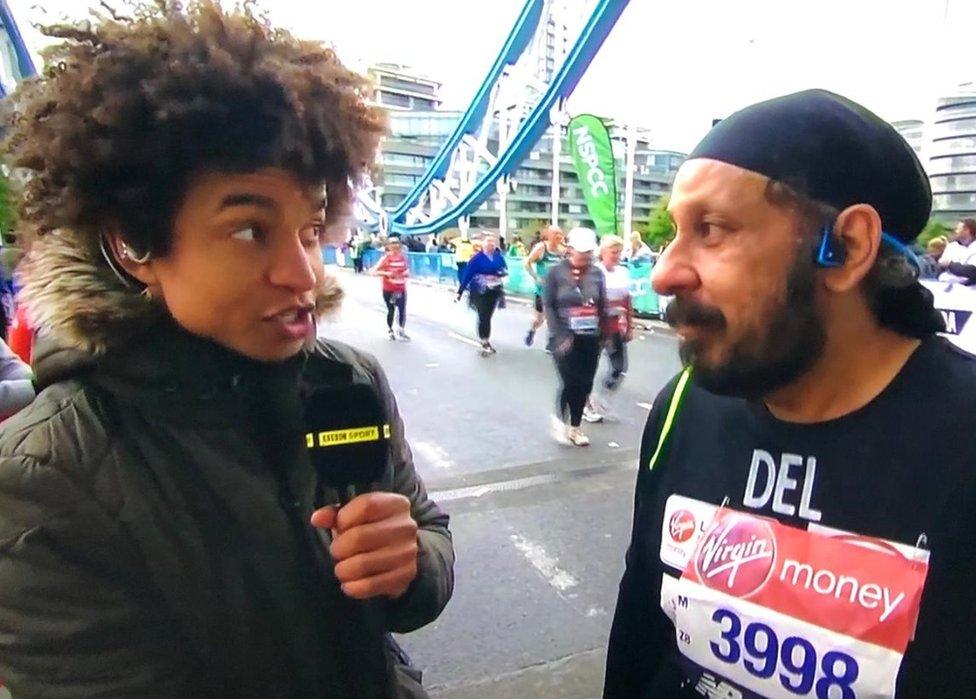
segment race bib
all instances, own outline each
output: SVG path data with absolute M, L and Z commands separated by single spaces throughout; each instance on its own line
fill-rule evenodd
M 599 329 L 599 321 L 596 306 L 582 306 L 569 308 L 568 318 L 570 330 L 575 334 L 596 334 Z
M 906 649 L 913 636 L 928 565 L 927 553 L 881 540 L 820 528 L 805 532 L 770 519 L 683 499 L 665 521 L 669 543 L 662 539 L 662 560 L 669 564 L 686 560 L 680 579 L 663 574 L 660 605 L 675 624 L 677 646 L 706 687 L 727 687 L 722 696 L 815 697 L 822 699 L 893 697 L 897 675 Z M 708 518 L 708 507 L 716 511 Z
M 607 311 L 608 318 L 607 323 L 607 330 L 608 334 L 625 334 L 628 329 L 628 308 L 627 299 L 622 299 L 608 304 Z

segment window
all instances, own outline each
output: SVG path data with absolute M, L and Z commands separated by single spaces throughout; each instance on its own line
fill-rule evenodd
M 976 134 L 976 117 L 972 118 L 961 119 L 937 124 L 933 127 L 933 138 L 937 139 L 940 138 L 951 137 L 960 134 L 971 135 Z
M 933 210 L 954 210 L 956 209 L 976 211 L 976 193 L 954 193 L 952 194 L 938 194 L 933 196 Z
M 943 173 L 966 172 L 976 172 L 976 155 L 961 155 L 941 158 L 935 158 L 931 160 L 929 169 L 934 174 Z
M 549 195 L 549 189 L 543 185 L 525 184 L 519 183 L 514 194 L 515 196 L 536 197 L 544 197 Z
M 941 192 L 976 191 L 976 174 L 970 174 L 968 175 L 959 175 L 933 176 L 931 179 L 932 188 L 934 192 Z
M 579 214 L 583 213 L 583 206 L 576 204 L 570 204 L 568 207 L 568 213 L 573 214 Z
M 959 137 L 933 143 L 933 151 L 935 151 L 935 155 L 946 155 L 958 153 L 963 154 L 976 154 L 976 136 Z
M 399 186 L 412 187 L 419 179 L 417 176 L 400 174 L 387 174 L 384 179 L 384 184 L 394 186 Z
M 379 82 L 381 86 L 397 90 L 403 90 L 425 94 L 434 95 L 436 89 L 434 85 L 415 81 L 408 80 L 386 75 L 381 75 Z
M 972 103 L 968 104 L 964 104 L 954 107 L 940 109 L 935 117 L 939 120 L 961 117 L 976 117 L 976 103 Z
M 380 95 L 380 100 L 382 104 L 391 106 L 404 107 L 411 107 L 411 99 L 407 96 L 393 93 L 381 92 Z
M 384 153 L 383 160 L 385 164 L 391 165 L 424 166 L 428 163 L 429 159 L 421 156 L 399 153 Z
M 415 110 L 435 110 L 437 105 L 436 101 L 413 97 L 411 100 L 411 108 Z

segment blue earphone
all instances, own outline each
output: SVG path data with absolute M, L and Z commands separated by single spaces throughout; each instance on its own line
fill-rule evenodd
M 832 268 L 842 266 L 846 260 L 846 251 L 839 237 L 834 236 L 832 226 L 828 225 L 823 229 L 820 243 L 817 250 L 816 263 L 819 267 Z M 920 272 L 921 267 L 918 258 L 910 248 L 889 233 L 882 232 L 881 237 L 883 243 L 893 248 L 908 260 L 911 265 L 915 270 Z

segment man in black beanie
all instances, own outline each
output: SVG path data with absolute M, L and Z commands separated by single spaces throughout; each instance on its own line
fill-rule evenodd
M 944 324 L 918 279 L 918 262 L 908 247 L 926 223 L 932 199 L 927 179 L 912 149 L 888 124 L 859 105 L 830 92 L 811 90 L 752 105 L 717 124 L 678 171 L 669 206 L 678 234 L 656 265 L 652 282 L 657 293 L 675 296 L 668 310 L 686 369 L 659 394 L 642 435 L 633 532 L 609 645 L 604 697 L 960 697 L 976 693 L 976 666 L 970 641 L 976 621 L 976 439 L 976 361 L 938 336 Z M 950 416 L 938 445 L 919 437 L 918 427 L 938 414 Z

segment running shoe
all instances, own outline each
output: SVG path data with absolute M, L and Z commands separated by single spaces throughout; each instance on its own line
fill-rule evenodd
M 392 329 L 391 328 L 388 332 L 388 334 L 389 340 L 394 341 L 396 340 L 396 335 Z
M 603 422 L 619 422 L 620 420 L 612 404 L 611 398 L 611 394 L 606 394 L 599 392 L 591 395 L 590 402 L 592 409 L 603 417 Z
M 572 444 L 579 447 L 589 446 L 590 442 L 589 438 L 585 435 L 579 427 L 570 427 L 567 433 L 567 437 Z
M 603 415 L 589 405 L 584 408 L 582 417 L 585 422 L 594 423 L 602 422 L 604 418 Z
M 569 446 L 571 443 L 568 434 L 569 429 L 565 422 L 558 417 L 554 415 L 551 418 L 551 431 L 553 439 L 558 443 L 565 446 Z
M 530 348 L 533 344 L 535 335 L 535 330 L 530 328 L 530 330 L 528 331 L 524 341 L 526 346 Z
M 486 342 L 482 342 L 480 352 L 482 357 L 488 357 L 493 353 L 493 349 L 491 348 L 490 344 Z
M 400 340 L 409 342 L 411 339 L 405 332 L 403 328 L 399 329 L 399 330 L 397 335 Z

